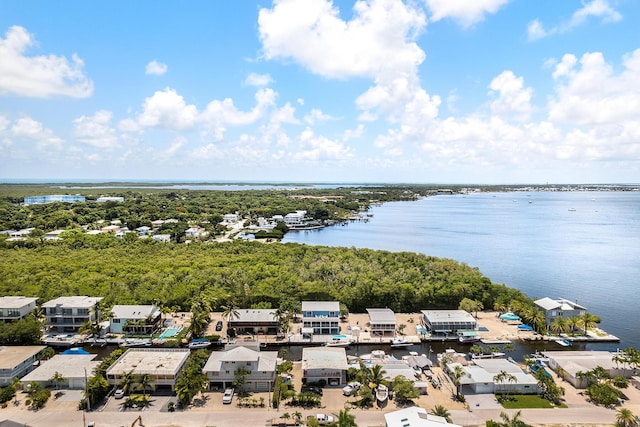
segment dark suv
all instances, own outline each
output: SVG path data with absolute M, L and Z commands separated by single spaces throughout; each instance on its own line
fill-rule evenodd
M 223 324 L 222 321 L 217 321 L 215 328 L 216 331 L 221 331 L 222 329 Z
M 321 396 L 323 395 L 323 391 L 320 387 L 307 385 L 303 385 L 301 391 L 302 392 L 309 392 L 317 394 Z

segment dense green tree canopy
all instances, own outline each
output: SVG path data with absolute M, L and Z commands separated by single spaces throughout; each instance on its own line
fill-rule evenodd
M 272 307 L 279 307 L 284 300 L 340 300 L 352 312 L 364 312 L 367 307 L 388 307 L 397 312 L 413 312 L 427 308 L 457 308 L 463 298 L 472 298 L 491 308 L 496 300 L 528 300 L 520 291 L 494 284 L 476 269 L 455 261 L 406 252 L 398 253 L 365 249 L 316 247 L 296 244 L 266 244 L 238 241 L 216 244 L 197 243 L 186 245 L 163 244 L 147 240 L 129 242 L 103 235 L 93 236 L 78 234 L 57 242 L 43 242 L 32 247 L 0 247 L 0 295 L 38 296 L 42 302 L 64 295 L 102 296 L 104 305 L 160 303 L 164 306 L 177 306 L 187 311 L 196 299 L 207 299 L 214 311 L 230 304 L 245 308 L 261 302 L 270 302 Z

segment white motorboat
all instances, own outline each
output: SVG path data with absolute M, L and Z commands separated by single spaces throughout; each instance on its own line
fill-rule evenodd
M 375 393 L 376 397 L 376 399 L 379 403 L 383 403 L 387 401 L 388 397 L 388 387 L 383 384 L 379 384 L 376 389 Z
M 393 338 L 390 343 L 391 347 L 396 348 L 407 347 L 412 345 L 414 344 L 402 338 Z

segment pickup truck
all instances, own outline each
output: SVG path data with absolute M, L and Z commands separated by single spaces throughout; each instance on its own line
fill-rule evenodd
M 322 425 L 326 425 L 334 422 L 335 420 L 336 419 L 332 416 L 327 414 L 317 413 L 319 414 L 309 416 L 308 419 L 311 418 L 315 418 L 321 426 Z

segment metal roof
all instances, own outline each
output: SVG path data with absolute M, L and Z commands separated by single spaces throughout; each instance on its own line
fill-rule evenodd
M 390 309 L 386 308 L 366 308 L 369 315 L 371 324 L 395 324 L 396 320 L 394 312 Z

